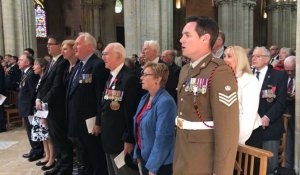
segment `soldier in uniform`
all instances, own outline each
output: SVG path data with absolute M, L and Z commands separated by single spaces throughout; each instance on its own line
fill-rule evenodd
M 237 81 L 230 67 L 225 64 L 223 60 L 212 57 L 211 49 L 217 38 L 219 29 L 215 21 L 207 17 L 197 17 L 193 16 L 188 18 L 182 33 L 181 43 L 183 56 L 190 58 L 191 63 L 184 66 L 180 73 L 178 88 L 178 116 L 176 120 L 177 129 L 173 170 L 174 175 L 210 175 L 214 174 L 221 175 L 227 175 L 233 173 L 235 158 L 237 150 L 239 133 L 239 113 L 237 95 Z

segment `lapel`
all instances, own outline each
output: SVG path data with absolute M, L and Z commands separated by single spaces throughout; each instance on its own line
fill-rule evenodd
M 24 75 L 21 80 L 19 84 L 20 84 L 20 87 L 24 87 L 25 84 L 27 79 L 28 79 L 29 75 L 31 75 L 32 72 L 33 74 L 33 70 L 31 66 Z
M 64 59 L 62 55 L 55 61 L 55 62 L 52 66 L 51 70 L 49 72 L 49 67 L 51 62 L 48 64 L 46 73 L 45 74 L 42 78 L 42 80 L 46 79 L 51 73 L 53 73 L 59 63 L 60 62 Z
M 116 77 L 115 80 L 117 80 L 115 84 L 115 90 L 119 90 L 124 91 L 121 86 L 122 86 L 122 80 L 124 76 L 125 70 L 126 72 L 126 68 L 125 63 L 124 65 L 119 72 Z M 103 106 L 104 110 L 106 108 L 109 103 L 110 105 L 111 100 L 104 100 L 104 98 L 105 94 L 104 94 L 102 98 L 103 98 Z M 109 81 L 111 80 L 107 80 L 106 89 L 102 92 L 105 93 L 107 88 L 110 82 Z M 112 83 L 109 87 L 109 89 L 112 89 L 112 87 L 114 83 Z
M 159 89 L 155 96 L 154 96 L 152 100 L 150 109 L 146 109 L 142 117 L 141 118 L 142 121 L 144 117 L 145 118 L 146 115 L 147 117 L 148 111 L 149 113 L 151 109 L 155 107 L 155 105 L 159 99 L 160 95 L 164 92 L 162 87 L 161 89 Z M 149 94 L 148 94 L 143 106 L 141 107 L 144 107 L 145 103 L 149 98 Z M 161 107 L 163 107 L 162 105 Z
M 271 83 L 272 75 L 273 70 L 271 66 L 268 66 L 268 69 L 264 78 L 264 80 L 262 86 L 261 91 L 264 90 L 268 89 L 268 87 Z
M 94 59 L 96 59 L 93 54 L 88 60 L 85 65 L 83 65 L 82 69 L 81 74 L 92 74 L 92 65 L 93 67 L 92 63 Z M 75 83 L 74 88 L 71 88 L 72 83 L 75 75 L 79 66 L 79 63 L 78 65 L 77 63 L 76 68 L 72 73 L 71 77 L 69 81 L 68 89 L 69 89 L 68 91 L 70 96 L 72 95 L 75 90 L 75 88 L 76 90 L 79 84 L 79 82 L 73 82 Z
M 116 90 L 120 90 L 120 87 L 119 86 L 122 80 L 122 78 L 126 69 L 125 63 L 124 65 L 121 69 L 117 75 L 115 79 L 116 80 L 115 84 L 115 88 Z M 111 83 L 110 87 L 111 89 L 114 83 Z
M 202 69 L 206 68 L 208 64 L 212 59 L 212 55 L 210 54 L 207 56 L 201 61 L 199 63 L 196 67 L 190 70 L 190 74 L 189 72 L 191 78 L 195 77 L 200 74 Z

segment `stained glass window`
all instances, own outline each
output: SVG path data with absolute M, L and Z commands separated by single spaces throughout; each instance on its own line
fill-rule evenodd
M 47 37 L 47 33 L 46 20 L 46 14 L 44 8 L 44 0 L 35 0 L 35 21 L 36 33 L 36 37 L 40 37 L 43 38 Z

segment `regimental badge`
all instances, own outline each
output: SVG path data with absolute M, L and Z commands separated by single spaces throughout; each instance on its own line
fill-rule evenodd
M 186 79 L 185 88 L 185 92 L 189 92 L 194 94 L 195 97 L 196 95 L 202 93 L 200 94 L 205 94 L 207 92 L 208 84 L 208 79 L 206 78 L 188 78 Z
M 226 87 L 225 85 L 225 90 L 228 91 L 232 90 L 231 89 L 231 86 L 227 85 Z
M 88 83 L 92 83 L 92 74 L 81 74 L 81 76 L 79 78 L 79 83 L 81 84 Z

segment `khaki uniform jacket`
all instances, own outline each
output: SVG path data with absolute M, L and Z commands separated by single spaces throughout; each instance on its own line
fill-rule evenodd
M 190 65 L 185 65 L 180 72 L 178 87 L 178 116 L 183 119 L 195 122 L 200 122 L 200 120 L 193 105 L 194 97 L 194 93 L 185 91 L 186 83 L 187 78 L 206 78 L 210 80 L 205 94 L 197 94 L 196 99 L 199 112 L 205 121 L 214 121 L 214 129 L 194 130 L 185 130 L 177 127 L 174 161 L 173 164 L 173 169 L 174 175 L 212 175 L 214 172 L 217 175 L 229 175 L 233 173 L 235 159 L 237 150 L 239 133 L 239 110 L 237 96 L 237 83 L 233 72 L 230 67 L 225 64 L 223 60 L 219 59 L 213 59 L 211 54 L 206 57 L 194 68 L 190 69 Z

